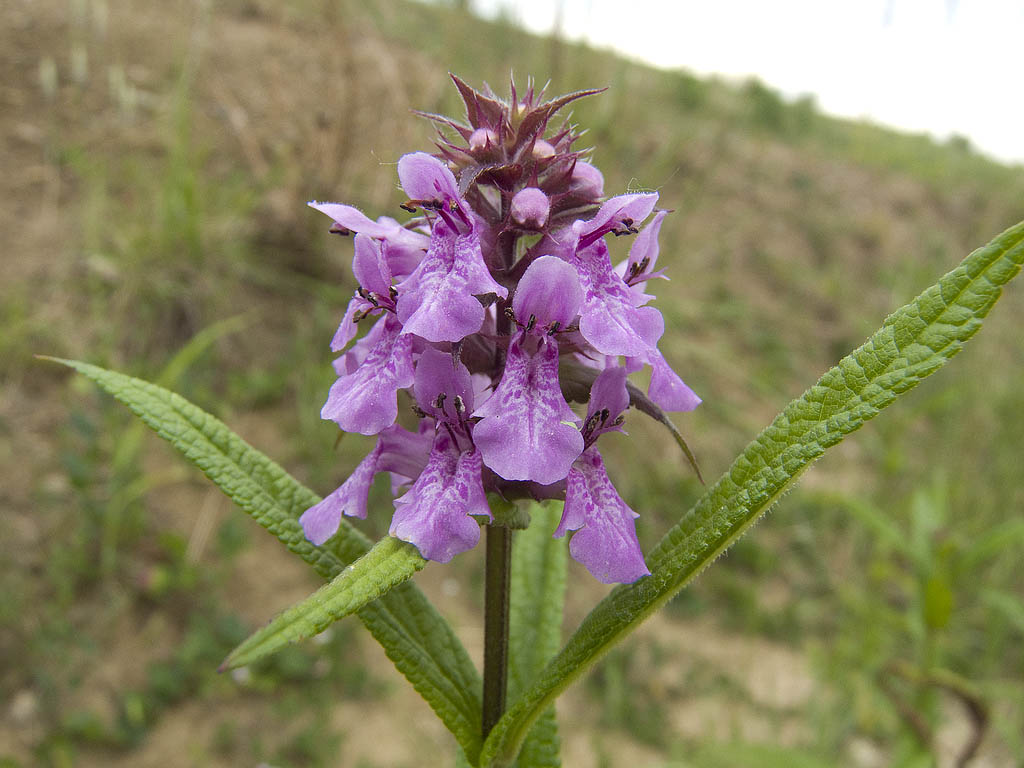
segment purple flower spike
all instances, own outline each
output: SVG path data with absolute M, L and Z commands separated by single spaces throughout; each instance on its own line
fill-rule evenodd
M 436 221 L 434 227 L 430 247 L 425 257 L 413 273 L 398 286 L 399 295 L 397 313 L 405 334 L 415 334 L 431 342 L 458 341 L 479 330 L 484 320 L 484 307 L 475 296 L 493 293 L 503 298 L 507 297 L 507 290 L 491 277 L 484 262 L 479 238 L 472 229 L 468 234 L 459 234 L 444 222 Z
M 443 162 L 425 152 L 418 152 L 403 155 L 398 162 L 398 174 L 403 189 L 412 200 L 425 201 L 456 199 L 460 197 L 457 183 L 453 174 Z
M 645 289 L 658 276 L 659 236 L 667 211 L 656 211 L 658 193 L 623 194 L 604 201 L 604 178 L 575 144 L 582 134 L 567 120 L 553 118 L 567 104 L 598 91 L 581 91 L 548 101 L 531 83 L 504 102 L 487 88 L 481 92 L 452 76 L 465 105 L 465 121 L 425 114 L 438 125 L 437 153 L 414 152 L 401 157 L 396 167 L 410 217 L 371 219 L 352 206 L 314 201 L 308 205 L 332 218 L 332 233 L 355 234 L 352 272 L 359 285 L 332 340 L 337 378 L 320 413 L 346 431 L 378 435 L 376 447 L 339 488 L 300 517 L 309 540 L 320 543 L 332 536 L 344 514 L 364 517 L 373 476 L 388 472 L 395 505 L 390 534 L 414 544 L 426 558 L 445 562 L 478 542 L 480 517 L 490 517 L 485 494 L 493 491 L 508 499 L 565 499 L 559 537 L 573 530 L 569 551 L 603 582 L 632 582 L 647 573 L 634 525 L 635 514 L 615 492 L 595 446 L 602 434 L 622 430 L 631 392 L 626 375 L 650 366 L 649 398 L 665 410 L 692 410 L 700 401 L 658 352 L 666 323 Z M 584 420 L 567 405 L 558 376 L 563 357 L 574 372 L 582 364 L 595 376 Z M 400 388 L 412 394 L 419 427 L 409 432 L 396 424 Z M 613 236 L 633 240 L 628 258 L 613 269 L 608 246 Z M 375 324 L 359 335 L 358 322 Z M 585 396 L 574 382 L 572 397 Z
M 546 194 L 540 189 L 533 187 L 528 187 L 519 191 L 512 199 L 510 209 L 512 219 L 518 224 L 528 229 L 539 230 L 544 227 L 547 222 L 550 211 L 550 203 Z
M 535 319 L 535 326 L 538 332 L 556 322 L 561 329 L 567 327 L 577 316 L 583 297 L 582 289 L 576 271 L 572 266 L 556 256 L 547 255 L 536 259 L 526 270 L 520 281 L 513 298 L 513 311 L 519 323 L 526 325 L 532 315 Z
M 479 451 L 461 452 L 448 433 L 443 430 L 438 432 L 427 465 L 408 492 L 395 500 L 395 511 L 389 532 L 392 536 L 414 544 L 424 558 L 444 563 L 450 561 L 454 556 L 475 546 L 480 537 L 479 525 L 470 515 L 491 517 L 481 479 L 482 464 Z
M 634 519 L 639 516 L 620 497 L 608 477 L 602 460 L 596 448 L 588 448 L 573 465 L 568 476 L 565 505 L 562 518 L 553 536 L 560 539 L 567 531 L 575 530 L 569 546 L 571 556 L 585 566 L 594 577 L 603 583 L 631 583 L 650 573 L 645 563 L 636 533 Z
M 558 375 L 558 345 L 547 338 L 540 338 L 538 351 L 532 356 L 522 348 L 527 335 L 521 331 L 510 344 L 503 375 L 497 390 L 473 415 L 483 418 L 474 428 L 473 437 L 485 464 L 506 480 L 530 480 L 545 485 L 564 479 L 570 466 L 583 450 L 583 437 L 574 424 L 579 419 L 566 403 L 559 386 Z
M 321 418 L 333 420 L 345 431 L 369 435 L 375 434 L 394 423 L 397 417 L 397 390 L 413 385 L 412 337 L 401 335 L 401 326 L 390 314 L 380 320 L 371 333 L 381 326 L 381 331 L 373 347 L 354 371 L 340 376 L 331 388 L 327 401 L 321 411 Z

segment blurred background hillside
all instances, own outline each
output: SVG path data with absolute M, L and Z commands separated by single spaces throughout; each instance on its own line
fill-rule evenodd
M 674 212 L 662 229 L 662 263 L 672 280 L 655 286 L 668 327 L 662 351 L 705 403 L 678 421 L 710 480 L 787 403 L 901 306 L 972 250 L 1024 216 L 1024 169 L 995 164 L 959 138 L 944 143 L 822 115 L 811 98 L 789 101 L 756 80 L 735 84 L 649 68 L 585 47 L 525 33 L 508 22 L 479 20 L 453 4 L 339 0 L 132 3 L 125 0 L 7 0 L 0 10 L 0 199 L 0 604 L 0 766 L 415 766 L 430 752 L 453 756 L 455 743 L 352 619 L 239 675 L 216 675 L 215 666 L 249 631 L 318 586 L 314 576 L 107 396 L 32 354 L 75 357 L 162 382 L 215 414 L 321 494 L 335 488 L 372 444 L 318 419 L 333 374 L 328 344 L 353 289 L 349 242 L 328 236 L 325 218 L 304 206 L 307 199 L 335 200 L 401 218 L 395 163 L 403 152 L 431 149 L 433 128 L 409 109 L 461 115 L 447 70 L 504 94 L 510 71 L 550 82 L 552 95 L 590 86 L 609 89 L 573 107 L 610 193 L 653 188 Z M 773 512 L 710 570 L 559 702 L 566 766 L 952 766 L 974 745 L 973 766 L 1024 766 L 1024 491 L 1020 471 L 1024 410 L 1023 291 L 1011 285 L 982 332 L 955 363 L 819 462 Z M 614 482 L 637 512 L 645 549 L 702 493 L 668 435 L 635 415 L 605 453 Z M 481 654 L 481 551 L 416 576 L 477 658 Z M 573 567 L 566 623 L 568 633 L 604 592 L 584 571 Z M 381 536 L 391 519 L 386 487 L 378 486 L 365 532 Z

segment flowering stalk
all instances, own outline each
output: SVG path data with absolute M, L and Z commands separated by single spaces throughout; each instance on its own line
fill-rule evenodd
M 353 273 L 359 285 L 332 340 L 337 377 L 321 413 L 346 431 L 378 436 L 374 449 L 338 489 L 303 514 L 300 521 L 309 540 L 320 545 L 335 533 L 342 515 L 366 517 L 368 491 L 376 473 L 389 472 L 396 497 L 390 535 L 414 544 L 424 558 L 445 562 L 479 542 L 479 523 L 488 521 L 484 733 L 499 719 L 504 705 L 508 636 L 508 594 L 511 530 L 493 516 L 486 497 L 565 500 L 556 538 L 571 532 L 570 553 L 603 583 L 631 583 L 649 573 L 637 539 L 633 512 L 612 486 L 596 443 L 605 432 L 620 431 L 630 402 L 626 374 L 651 366 L 648 400 L 663 410 L 692 410 L 701 402 L 670 367 L 657 348 L 665 323 L 644 288 L 657 277 L 658 235 L 667 211 L 657 211 L 657 193 L 626 194 L 604 200 L 603 176 L 574 145 L 580 136 L 571 124 L 551 122 L 560 109 L 593 90 L 545 101 L 532 87 L 504 102 L 453 77 L 466 105 L 466 123 L 428 114 L 440 126 L 439 155 L 414 152 L 398 160 L 398 177 L 409 200 L 401 208 L 414 215 L 403 224 L 386 216 L 374 221 L 350 205 L 310 202 L 333 220 L 332 232 L 354 236 Z M 410 390 L 418 423 L 411 431 L 398 424 L 398 390 Z M 627 260 L 613 267 L 606 239 L 635 235 Z M 567 396 L 589 404 L 583 418 L 568 405 Z M 353 345 L 360 324 L 373 324 Z M 580 392 L 579 381 L 593 382 Z

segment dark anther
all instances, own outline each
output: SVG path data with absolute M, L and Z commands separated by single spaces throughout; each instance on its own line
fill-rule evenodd
M 389 295 L 392 300 L 397 300 L 398 296 L 397 289 L 393 286 L 389 286 Z
M 465 413 L 466 409 L 464 401 L 460 395 L 456 395 L 453 400 L 453 404 L 456 412 L 460 417 Z
M 621 221 L 624 227 L 628 229 L 633 226 L 634 220 L 628 217 L 624 217 Z
M 637 274 L 642 273 L 646 271 L 650 265 L 650 257 L 645 256 L 639 263 L 637 267 Z
M 624 415 L 620 414 L 609 426 L 612 427 L 616 427 L 621 425 L 624 423 L 625 419 Z
M 412 201 L 408 201 L 408 202 L 400 204 L 400 208 L 410 213 L 417 213 L 417 207 L 412 204 Z
M 369 295 L 367 291 L 360 285 L 357 289 L 357 294 L 366 301 L 369 301 Z
M 639 231 L 638 228 L 632 226 L 628 226 L 627 230 L 629 234 L 638 234 Z
M 532 331 L 536 323 L 537 319 L 535 315 L 531 314 L 529 318 L 528 322 L 526 326 L 526 332 Z
M 372 310 L 369 309 L 357 311 L 353 315 L 353 322 L 357 323 L 364 319 Z
M 335 234 L 342 236 L 349 236 L 352 232 L 346 228 L 336 224 L 335 224 L 330 227 L 329 232 Z
M 432 405 L 436 410 L 442 410 L 446 399 L 446 393 L 439 393 Z
M 509 318 L 514 322 L 517 322 L 515 317 L 514 310 L 510 307 L 505 307 L 505 315 Z
M 376 296 L 373 292 L 368 292 L 366 298 L 374 307 L 378 307 L 379 303 Z
M 607 421 L 610 415 L 609 409 L 605 408 L 600 411 L 600 421 L 602 425 Z
M 555 321 L 551 323 L 548 331 L 548 335 L 551 336 L 558 332 L 561 325 L 559 321 Z
M 594 413 L 585 423 L 582 432 L 585 438 L 589 437 L 596 428 L 600 417 L 600 413 Z
M 415 403 L 411 403 L 411 409 L 414 414 L 420 418 L 424 418 L 430 416 L 426 412 Z

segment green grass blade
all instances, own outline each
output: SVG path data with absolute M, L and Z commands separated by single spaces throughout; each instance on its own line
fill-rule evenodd
M 234 502 L 326 579 L 334 579 L 344 568 L 368 552 L 371 542 L 343 519 L 338 533 L 321 547 L 306 540 L 297 517 L 321 499 L 265 455 L 251 447 L 222 422 L 176 394 L 154 384 L 82 362 L 48 358 L 77 370 L 124 404 L 207 475 Z M 450 626 L 413 584 L 405 582 L 358 611 L 358 615 L 393 662 L 454 735 L 474 763 L 480 751 L 482 681 L 474 665 Z
M 250 664 L 281 649 L 285 645 L 303 640 L 320 633 L 332 623 L 351 614 L 406 581 L 425 566 L 427 562 L 413 545 L 388 536 L 378 541 L 368 553 L 343 570 L 339 575 L 304 600 L 290 607 L 235 648 L 221 666 L 221 671 Z
M 558 696 L 606 651 L 675 594 L 728 547 L 776 501 L 814 460 L 946 363 L 981 326 L 984 317 L 999 298 L 1002 287 L 1019 272 L 1024 259 L 1024 221 L 969 255 L 961 264 L 909 304 L 894 312 L 871 338 L 824 375 L 817 384 L 787 406 L 757 438 L 746 447 L 730 468 L 663 538 L 646 560 L 652 573 L 634 584 L 617 587 L 586 617 L 574 635 L 527 693 L 517 700 L 487 738 L 482 757 L 483 765 L 504 766 L 512 764 L 532 724 Z
M 524 693 L 559 649 L 567 569 L 567 540 L 552 538 L 562 511 L 562 504 L 532 504 L 530 510 L 531 522 L 528 528 L 515 534 L 512 558 L 510 601 L 510 647 L 509 696 L 514 699 Z M 561 764 L 559 756 L 560 744 L 553 704 L 540 717 L 528 734 L 518 760 L 519 768 L 558 768 Z

